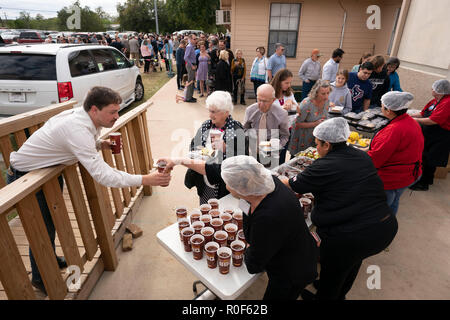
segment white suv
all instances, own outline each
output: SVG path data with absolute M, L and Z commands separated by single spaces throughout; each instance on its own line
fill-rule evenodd
M 136 101 L 140 101 L 144 95 L 144 88 L 139 69 L 118 50 L 110 46 L 66 44 L 33 44 L 31 45 L 17 45 L 0 47 L 0 115 L 14 115 L 52 104 L 73 99 L 77 100 L 77 106 L 81 106 L 89 89 L 95 86 L 103 86 L 108 87 L 120 93 L 122 100 L 121 109 Z

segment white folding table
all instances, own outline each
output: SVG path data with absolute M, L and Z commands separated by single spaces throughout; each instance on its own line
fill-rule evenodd
M 215 296 L 211 295 L 211 293 L 206 291 L 201 296 L 214 299 L 216 296 L 223 300 L 234 300 L 248 288 L 261 274 L 249 274 L 244 261 L 241 267 L 234 267 L 230 260 L 230 272 L 225 275 L 220 274 L 218 266 L 214 269 L 208 268 L 205 254 L 201 260 L 194 260 L 192 252 L 184 252 L 184 246 L 180 239 L 178 224 L 174 223 L 157 233 L 158 242 L 166 249 L 181 263 L 199 279 Z M 219 208 L 229 207 L 238 208 L 238 199 L 228 195 L 219 200 Z
M 217 266 L 215 269 L 208 268 L 205 255 L 201 260 L 194 260 L 192 252 L 185 252 L 183 243 L 180 241 L 178 224 L 174 223 L 157 233 L 158 242 L 171 254 L 200 280 L 208 289 L 202 294 L 200 299 L 214 299 L 216 296 L 223 300 L 234 300 L 246 290 L 261 274 L 249 274 L 244 261 L 241 267 L 234 267 L 231 262 L 230 271 L 227 275 L 221 275 Z M 229 194 L 221 199 L 219 199 L 219 208 L 223 208 L 228 207 L 237 208 L 240 201 Z M 310 214 L 306 222 L 309 228 L 311 225 Z

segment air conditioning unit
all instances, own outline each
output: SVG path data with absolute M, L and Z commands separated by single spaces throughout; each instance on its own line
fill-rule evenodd
M 220 25 L 231 24 L 231 11 L 229 10 L 216 10 L 216 25 Z

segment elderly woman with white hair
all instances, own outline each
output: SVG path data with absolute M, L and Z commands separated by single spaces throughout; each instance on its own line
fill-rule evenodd
M 218 149 L 216 156 L 213 160 L 221 160 L 237 155 L 248 154 L 248 140 L 245 135 L 242 124 L 232 118 L 231 113 L 233 110 L 233 106 L 230 93 L 223 91 L 216 91 L 206 98 L 206 106 L 209 111 L 209 120 L 205 121 L 198 130 L 190 145 L 191 152 L 199 146 Z M 186 174 L 185 184 L 187 188 L 197 187 L 197 192 L 200 198 L 200 204 L 206 203 L 210 198 L 219 198 L 227 193 L 224 184 L 217 183 L 213 184 L 205 181 L 204 177 L 190 170 Z M 222 132 L 222 139 L 223 141 L 221 145 L 217 145 L 217 142 L 211 143 L 211 130 Z
M 381 179 L 382 179 L 387 198 L 388 204 L 392 210 L 394 215 L 398 212 L 399 199 L 406 188 L 418 180 L 421 174 L 422 151 L 424 146 L 424 139 L 419 125 L 407 113 L 408 108 L 414 98 L 413 94 L 406 92 L 390 91 L 381 97 L 382 112 L 385 117 L 389 119 L 389 123 L 385 127 L 378 131 L 372 140 L 368 154 L 371 157 Z
M 387 204 L 386 195 L 383 188 L 383 184 L 370 157 L 364 152 L 346 144 L 350 131 L 347 121 L 342 118 L 335 118 L 324 121 L 313 130 L 320 158 L 294 178 L 282 180 L 285 184 L 289 186 L 297 193 L 301 194 L 312 192 L 316 202 L 311 215 L 312 222 L 317 228 L 317 232 L 321 239 L 320 250 L 320 261 L 321 265 L 320 280 L 313 282 L 318 291 L 315 295 L 305 289 L 302 294 L 303 299 L 336 300 L 344 300 L 346 295 L 353 285 L 363 260 L 382 251 L 391 243 L 395 236 L 398 228 L 397 221 Z
M 278 179 L 252 157 L 246 156 L 236 156 L 225 160 L 220 164 L 188 159 L 164 159 L 167 163 L 166 172 L 170 171 L 175 165 L 180 164 L 207 176 L 208 180 L 224 183 L 228 191 L 235 197 L 241 200 L 241 207 L 244 213 L 243 227 L 245 238 L 249 245 L 246 249 L 244 257 L 246 266 L 249 273 L 267 272 L 269 280 L 263 299 L 268 300 L 296 300 L 303 289 L 317 277 L 317 267 L 318 251 L 316 242 L 310 233 L 303 217 L 302 209 L 296 196 Z
M 421 126 L 425 141 L 423 153 L 423 173 L 421 179 L 409 189 L 418 191 L 427 191 L 433 183 L 436 167 L 447 167 L 450 149 L 450 82 L 445 79 L 434 81 L 432 88 L 432 94 L 433 98 L 423 109 L 420 113 L 412 115 Z

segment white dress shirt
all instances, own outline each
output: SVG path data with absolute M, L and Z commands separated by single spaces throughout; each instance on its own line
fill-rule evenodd
M 322 75 L 322 80 L 327 80 L 331 82 L 334 82 L 336 78 L 336 75 L 339 69 L 339 63 L 336 63 L 331 57 L 326 63 L 323 68 Z
M 31 136 L 17 152 L 12 152 L 10 156 L 10 162 L 13 168 L 17 170 L 27 172 L 29 171 L 61 164 L 69 164 L 75 160 L 79 161 L 96 181 L 102 185 L 109 187 L 117 187 L 140 186 L 142 183 L 142 175 L 133 175 L 120 171 L 109 166 L 103 159 L 97 150 L 100 131 L 95 126 L 87 112 L 81 107 L 73 109 L 67 110 L 49 119 L 45 124 Z

